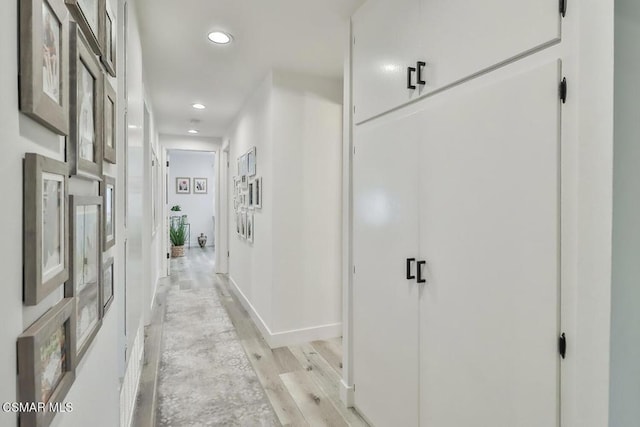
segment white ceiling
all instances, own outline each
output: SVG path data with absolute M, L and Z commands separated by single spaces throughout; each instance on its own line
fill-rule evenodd
M 192 118 L 202 121 L 196 126 L 202 136 L 222 136 L 249 96 L 271 69 L 284 69 L 340 78 L 342 74 L 348 18 L 366 0 L 137 0 L 140 24 L 147 91 L 151 97 L 159 133 L 186 135 Z M 215 45 L 207 40 L 207 34 L 212 30 L 223 30 L 233 35 L 234 41 L 228 45 Z M 208 107 L 202 111 L 196 111 L 190 105 L 199 101 Z

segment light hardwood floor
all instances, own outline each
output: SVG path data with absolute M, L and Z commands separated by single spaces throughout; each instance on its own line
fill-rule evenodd
M 147 327 L 145 343 L 145 360 L 133 427 L 154 427 L 156 414 L 155 395 L 166 291 L 171 284 L 179 284 L 188 279 L 197 279 L 190 282 L 197 286 L 213 286 L 216 291 L 234 326 L 249 359 L 282 426 L 368 426 L 355 410 L 345 407 L 339 397 L 339 389 L 342 367 L 342 345 L 341 338 L 273 349 L 269 348 L 247 313 L 230 289 L 227 277 L 214 274 L 213 250 L 196 248 L 187 251 L 187 257 L 171 261 L 172 274 L 160 283 L 151 325 Z
M 342 343 L 341 338 L 324 341 L 316 341 L 301 345 L 270 349 L 254 325 L 248 314 L 232 292 L 227 278 L 219 275 L 215 285 L 221 301 L 233 323 L 247 355 L 279 419 L 283 426 L 368 426 L 355 410 L 345 407 L 340 399 L 339 390 L 342 367 Z

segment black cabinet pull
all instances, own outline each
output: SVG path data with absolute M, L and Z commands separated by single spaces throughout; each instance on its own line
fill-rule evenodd
M 411 279 L 415 279 L 415 276 L 411 274 L 412 268 L 412 263 L 416 261 L 416 259 L 414 258 L 407 258 L 406 261 L 406 279 L 410 280 Z
M 418 275 L 417 279 L 417 283 L 426 283 L 426 281 L 423 277 L 423 271 L 422 267 L 426 264 L 426 261 L 422 260 L 417 262 L 417 275 Z
M 418 61 L 416 66 L 417 70 L 417 84 L 421 85 L 425 85 L 426 81 L 422 79 L 422 75 L 423 69 L 426 65 L 426 62 L 420 61 Z
M 416 89 L 416 86 L 412 84 L 412 76 L 415 71 L 416 73 L 416 68 L 414 67 L 408 67 L 407 70 L 407 88 L 410 89 Z

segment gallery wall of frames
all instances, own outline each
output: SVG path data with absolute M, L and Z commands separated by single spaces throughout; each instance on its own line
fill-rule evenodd
M 65 162 L 32 153 L 25 153 L 23 175 L 23 305 L 34 306 L 51 294 L 63 288 L 64 298 L 25 330 L 17 339 L 18 365 L 17 381 L 19 402 L 61 403 L 74 382 L 77 366 L 100 331 L 103 319 L 114 299 L 114 258 L 104 255 L 116 243 L 115 178 L 103 174 L 103 162 L 116 164 L 117 144 L 116 140 L 117 96 L 108 76 L 116 77 L 116 18 L 106 0 L 19 0 L 19 110 L 48 129 L 65 137 Z M 48 426 L 56 414 L 46 410 L 20 413 L 19 426 Z M 69 194 L 69 179 L 79 179 L 98 183 L 96 195 Z
M 250 244 L 254 243 L 255 233 L 255 228 L 254 215 L 262 209 L 263 189 L 262 177 L 257 175 L 257 165 L 256 146 L 251 149 L 237 159 L 237 175 L 233 177 L 233 203 L 235 216 L 236 232 L 238 238 L 245 241 Z

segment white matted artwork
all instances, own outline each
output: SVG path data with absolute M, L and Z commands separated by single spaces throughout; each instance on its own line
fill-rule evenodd
M 193 178 L 193 179 L 194 191 L 193 189 L 194 194 L 207 194 L 207 178 Z
M 191 182 L 190 178 L 186 177 L 177 177 L 176 180 L 176 193 L 179 194 L 190 194 L 191 192 Z
M 247 194 L 248 201 L 247 205 L 249 209 L 253 209 L 254 207 L 254 190 L 255 184 L 252 180 L 248 185 L 248 189 Z
M 247 156 L 247 175 L 250 176 L 255 176 L 256 174 L 256 147 L 254 147 L 246 154 Z
M 254 214 L 252 213 L 247 213 L 246 218 L 247 218 L 246 227 L 246 240 L 252 243 L 254 240 L 254 236 L 255 232 L 254 227 Z
M 254 190 L 253 203 L 254 207 L 258 209 L 262 208 L 262 177 L 256 177 L 254 181 L 253 192 Z
M 95 115 L 94 106 L 95 79 L 84 63 L 78 73 L 78 84 L 77 88 L 78 92 L 79 118 L 79 157 L 90 162 L 95 162 L 94 154 L 96 141 L 94 119 Z
M 71 216 L 71 237 L 70 241 L 73 249 L 71 259 L 71 278 L 65 285 L 65 297 L 73 297 L 77 300 L 76 309 L 76 353 L 79 360 L 84 355 L 97 333 L 101 325 L 102 313 L 101 299 L 102 265 L 102 224 L 101 217 L 103 206 L 103 197 L 95 197 L 70 196 L 69 201 Z
M 60 74 L 61 64 L 60 54 L 61 50 L 61 39 L 62 25 L 58 20 L 48 3 L 45 0 L 42 4 L 43 12 L 42 20 L 43 28 L 43 68 L 42 72 L 43 84 L 43 92 L 53 100 L 57 104 L 61 104 L 60 87 L 61 89 L 61 78 Z
M 64 256 L 65 244 L 63 236 L 63 231 L 65 230 L 64 217 L 65 204 L 64 191 L 64 176 L 48 173 L 42 173 L 42 259 L 42 282 L 46 282 L 65 269 L 64 260 Z
M 240 214 L 240 236 L 244 239 L 246 239 L 247 235 L 247 212 L 243 210 Z

